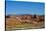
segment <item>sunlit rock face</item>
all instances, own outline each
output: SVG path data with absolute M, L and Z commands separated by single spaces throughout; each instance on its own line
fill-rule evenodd
M 12 18 L 16 19 L 20 21 L 44 21 L 44 16 L 32 15 L 19 15 L 17 16 L 6 16 L 6 18 Z
M 17 26 L 19 27 L 20 26 L 20 27 L 23 27 L 21 25 L 25 25 L 24 27 L 27 25 L 28 26 L 28 25 L 31 25 L 32 27 L 41 27 L 41 26 L 44 27 L 44 16 L 38 16 L 38 15 L 17 15 L 17 16 L 16 15 L 15 16 L 6 16 L 6 24 L 7 26 L 6 27 L 10 27 L 13 28 L 13 27 L 17 27 Z M 19 26 L 18 26 L 19 25 Z

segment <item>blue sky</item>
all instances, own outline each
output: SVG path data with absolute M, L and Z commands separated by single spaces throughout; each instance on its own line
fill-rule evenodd
M 38 15 L 43 15 L 45 10 L 44 9 L 44 3 L 34 2 L 27 2 L 15 1 L 7 1 L 6 4 L 6 15 L 11 14 L 38 14 L 36 15 L 40 14 Z

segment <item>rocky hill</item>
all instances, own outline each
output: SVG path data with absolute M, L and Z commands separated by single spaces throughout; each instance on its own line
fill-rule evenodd
M 44 27 L 44 16 L 42 14 L 41 16 L 35 15 L 23 14 L 25 15 L 20 15 L 12 16 L 8 16 L 4 17 L 6 18 L 6 26 L 9 27 L 18 27 L 19 24 L 21 26 L 23 24 L 32 24 L 32 26 L 37 27 L 37 26 L 41 26 Z

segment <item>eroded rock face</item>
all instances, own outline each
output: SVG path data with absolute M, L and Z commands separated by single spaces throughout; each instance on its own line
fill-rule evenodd
M 34 16 L 25 16 L 27 15 L 18 17 L 18 19 L 22 20 L 26 21 L 24 20 L 30 21 L 28 20 L 33 21 L 44 21 L 44 17 L 36 16 L 32 17 Z
M 23 25 L 26 24 L 32 24 L 33 27 L 37 27 L 42 26 L 42 23 L 44 25 L 44 17 L 43 16 L 39 16 L 35 15 L 37 16 L 31 15 L 21 15 L 17 16 L 6 16 L 6 23 L 7 27 L 12 27 L 10 28 L 15 27 L 17 26 L 15 25 L 20 25 L 20 27 L 23 23 Z M 44 27 L 45 26 L 43 26 L 43 27 Z
M 27 22 L 35 21 L 39 21 L 37 22 L 44 21 L 44 17 L 42 16 L 40 16 L 34 15 L 35 16 L 31 15 L 19 15 L 21 16 L 16 16 L 12 17 L 14 16 L 10 17 L 11 16 L 6 16 L 6 18 L 14 18 L 20 21 L 21 22 L 26 22 L 29 21 Z
M 31 20 L 32 16 L 23 16 L 19 19 L 26 20 Z

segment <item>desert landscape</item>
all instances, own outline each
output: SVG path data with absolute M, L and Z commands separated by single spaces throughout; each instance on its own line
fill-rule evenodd
M 6 1 L 6 11 L 5 20 L 6 24 L 5 22 L 6 26 L 6 31 L 11 31 L 16 30 L 14 31 L 18 30 L 22 30 L 33 29 L 41 29 L 45 28 L 45 15 L 44 11 L 45 13 L 44 7 L 44 3 L 38 2 L 32 2 L 20 1 Z
M 11 15 L 13 16 L 9 15 L 5 16 L 6 20 L 6 30 L 9 29 L 13 30 L 12 29 L 14 30 L 15 28 L 15 30 L 18 29 L 33 29 L 44 28 L 45 27 L 44 24 L 44 15 L 32 15 L 28 14 L 25 14 L 21 15 Z

